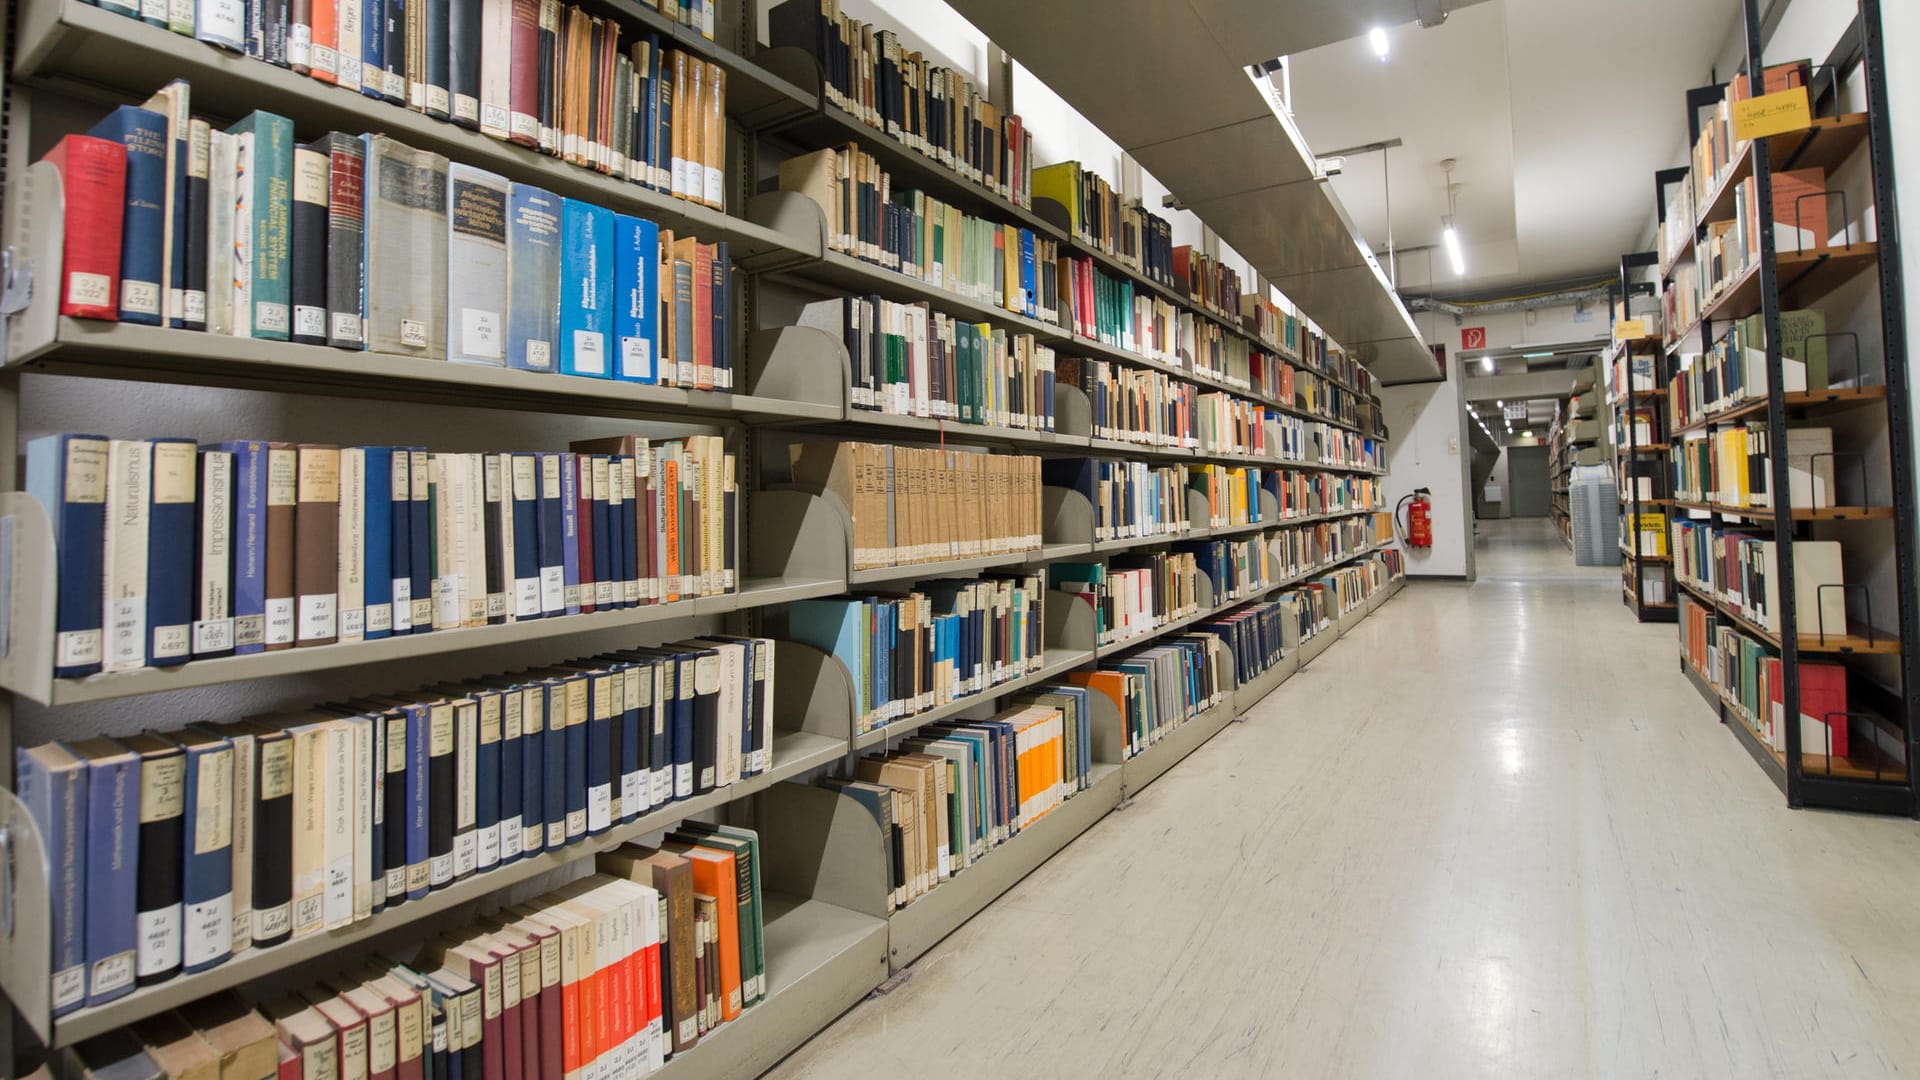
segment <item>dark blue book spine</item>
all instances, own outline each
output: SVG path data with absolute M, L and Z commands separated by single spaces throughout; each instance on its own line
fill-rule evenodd
M 543 761 L 542 816 L 546 832 L 545 848 L 554 851 L 567 843 L 568 780 L 569 772 L 568 734 L 566 725 L 565 682 L 552 679 L 543 685 L 545 710 L 542 757 Z
M 478 735 L 475 765 L 475 828 L 477 840 L 476 870 L 483 871 L 493 868 L 500 863 L 500 802 L 502 767 L 502 695 L 494 690 L 474 694 L 478 709 Z
M 406 819 L 404 823 L 406 860 L 405 892 L 409 899 L 423 899 L 430 891 L 429 825 L 431 797 L 429 776 L 430 740 L 430 711 L 427 705 L 412 704 L 402 707 L 405 716 L 406 788 Z
M 388 447 L 366 447 L 364 451 L 365 509 L 363 523 L 363 594 L 365 609 L 363 635 L 369 640 L 387 637 L 393 634 L 392 573 L 394 490 L 405 488 L 405 456 Z
M 49 435 L 33 441 L 27 447 L 27 491 L 40 503 L 50 519 L 57 559 L 56 642 L 55 677 L 79 677 L 100 672 L 102 659 L 102 595 L 108 441 L 96 435 Z
M 558 453 L 560 472 L 561 562 L 563 573 L 564 613 L 570 615 L 579 614 L 581 606 L 579 549 L 578 544 L 579 517 L 578 508 L 578 479 L 576 455 L 569 453 Z
M 597 457 L 592 463 L 593 487 L 591 502 L 593 601 L 597 610 L 609 610 L 619 598 L 612 562 L 610 507 L 609 493 L 599 478 L 605 473 L 611 482 L 610 465 L 605 458 Z M 583 595 L 583 603 L 589 598 Z
M 411 633 L 412 624 L 411 591 L 411 451 L 406 448 L 391 448 L 392 470 L 390 498 L 388 568 L 390 576 L 388 594 L 391 607 L 392 635 Z
M 384 7 L 385 28 L 384 51 L 386 75 L 381 97 L 397 104 L 405 104 L 406 96 L 406 0 L 386 0 Z
M 39 829 L 49 874 L 50 962 L 50 1005 L 53 1016 L 62 1015 L 85 1004 L 87 968 L 85 946 L 87 774 L 82 763 L 67 761 L 52 767 L 34 752 L 16 752 L 16 787 L 18 796 Z
M 648 757 L 651 784 L 650 801 L 653 808 L 662 806 L 674 799 L 674 759 L 672 751 L 671 716 L 670 700 L 675 694 L 675 675 L 677 666 L 673 661 L 650 660 L 652 670 L 652 705 L 649 720 L 649 748 Z
M 564 837 L 567 842 L 574 842 L 587 834 L 589 727 L 590 704 L 577 715 L 569 715 L 569 721 L 565 730 Z M 576 676 L 565 681 L 569 684 L 584 680 L 585 676 Z
M 409 554 L 407 563 L 409 575 L 408 597 L 411 610 L 410 633 L 424 633 L 432 631 L 432 561 L 430 556 L 432 532 L 427 463 L 429 456 L 423 447 L 410 448 L 409 491 Z
M 531 856 L 545 849 L 545 795 L 546 693 L 541 687 L 523 687 L 515 691 L 522 696 L 521 783 L 520 805 L 523 833 L 521 847 L 523 856 Z
M 565 553 L 571 549 L 567 542 L 564 507 L 571 502 L 566 498 L 563 477 L 564 467 L 561 454 L 550 452 L 538 454 L 538 542 L 541 608 L 544 615 L 551 616 L 567 613 Z
M 673 700 L 673 718 L 671 733 L 674 768 L 673 785 L 673 798 L 678 799 L 691 798 L 695 791 L 695 763 L 694 678 L 695 658 L 675 656 L 674 660 L 676 693 Z
M 223 739 L 186 747 L 183 836 L 182 899 L 184 907 L 182 972 L 191 973 L 214 967 L 231 956 L 232 924 L 231 829 L 200 822 L 201 810 L 217 806 L 217 812 L 232 816 L 233 756 L 231 743 Z M 227 837 L 227 843 L 214 847 L 200 842 L 211 830 Z M 223 792 L 224 802 L 208 798 L 207 791 Z
M 86 891 L 85 941 L 88 975 L 86 1005 L 92 1007 L 123 997 L 135 988 L 136 950 L 136 891 L 138 850 L 139 764 L 131 753 L 122 753 L 106 759 L 89 761 L 87 784 Z
M 230 545 L 232 564 L 230 582 L 234 628 L 234 652 L 241 655 L 262 652 L 265 648 L 265 606 L 266 522 L 268 479 L 268 446 L 265 442 L 241 441 L 220 444 L 220 448 L 234 455 L 231 508 L 232 536 Z
M 149 665 L 166 666 L 184 663 L 191 657 L 194 581 L 193 566 L 197 535 L 196 490 L 199 459 L 196 443 L 185 439 L 162 438 L 153 440 L 153 471 L 149 514 L 148 593 Z
M 93 136 L 120 143 L 126 147 L 125 208 L 121 222 L 120 321 L 152 325 L 162 323 L 164 289 L 169 283 L 161 281 L 166 243 L 166 196 L 168 165 L 168 120 L 163 115 L 133 106 L 119 106 L 88 133 Z
M 384 96 L 386 84 L 385 58 L 386 24 L 383 0 L 368 0 L 360 18 L 361 38 L 361 94 L 378 99 Z
M 642 766 L 644 738 L 641 681 L 643 675 L 650 675 L 650 669 L 640 664 L 629 662 L 618 665 L 617 671 L 624 684 L 621 713 L 617 719 L 619 726 L 619 770 L 622 822 L 634 820 L 649 807 L 650 785 Z
M 614 228 L 615 282 L 614 338 L 618 349 L 617 377 L 628 382 L 657 383 L 659 375 L 657 360 L 659 296 L 659 237 L 656 223 L 627 215 L 616 215 Z
M 498 804 L 500 861 L 502 865 L 515 861 L 521 857 L 523 847 L 522 778 L 524 770 L 522 696 L 518 690 L 506 690 L 499 695 L 502 718 Z
M 513 545 L 514 565 L 508 569 L 512 579 L 512 610 L 516 619 L 537 619 L 543 615 L 540 592 L 540 554 L 539 535 L 538 460 L 534 454 L 516 453 L 509 457 L 509 508 Z
M 587 726 L 587 830 L 590 836 L 603 833 L 611 827 L 612 785 L 617 764 L 613 759 L 613 727 L 615 720 L 613 705 L 617 675 L 597 672 L 590 679 L 590 716 Z
M 613 265 L 613 214 L 605 208 L 567 198 L 563 202 L 562 225 L 565 240 L 561 255 L 560 330 L 560 371 L 564 374 L 608 379 L 612 374 L 608 359 L 612 323 Z
M 733 387 L 730 296 L 732 276 L 728 243 L 724 240 L 716 243 L 711 266 L 711 355 L 715 389 L 729 392 Z

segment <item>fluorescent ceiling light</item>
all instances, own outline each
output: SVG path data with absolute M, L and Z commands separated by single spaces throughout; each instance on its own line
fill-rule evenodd
M 1390 51 L 1390 43 L 1386 31 L 1380 27 L 1375 27 L 1370 31 L 1369 40 L 1373 51 L 1380 60 L 1384 61 L 1388 58 Z
M 1448 225 L 1443 232 L 1443 243 L 1456 276 L 1464 275 L 1465 265 L 1463 254 L 1457 231 L 1452 225 Z
M 1523 359 L 1533 359 L 1550 358 L 1556 355 L 1552 350 L 1546 352 L 1539 352 L 1523 354 Z
M 1531 430 L 1527 430 L 1523 432 L 1523 437 L 1530 439 L 1534 437 L 1534 432 Z
M 1495 361 L 1491 356 L 1486 356 L 1482 361 L 1484 370 L 1490 372 L 1494 371 Z
M 1504 408 L 1504 404 L 1503 400 L 1496 399 L 1496 408 Z

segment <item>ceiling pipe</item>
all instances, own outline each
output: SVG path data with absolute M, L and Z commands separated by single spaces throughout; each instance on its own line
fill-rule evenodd
M 1449 302 L 1430 297 L 1407 298 L 1405 302 L 1410 312 L 1419 313 L 1430 311 L 1441 312 L 1459 318 L 1474 315 L 1533 310 L 1549 307 L 1604 301 L 1608 294 L 1606 286 L 1592 286 L 1584 288 L 1566 290 L 1518 299 L 1486 302 Z

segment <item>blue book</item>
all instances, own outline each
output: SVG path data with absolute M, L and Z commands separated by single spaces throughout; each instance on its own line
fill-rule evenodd
M 675 693 L 671 703 L 670 749 L 673 757 L 673 798 L 678 799 L 691 798 L 696 791 L 697 741 L 695 718 L 695 669 L 698 658 L 692 654 L 673 654 L 669 661 Z
M 542 617 L 539 534 L 538 460 L 535 454 L 516 453 L 509 456 L 509 479 L 510 515 L 514 564 L 508 570 L 512 578 L 512 610 L 515 619 L 533 619 Z
M 169 147 L 168 118 L 160 113 L 128 105 L 118 107 L 87 134 L 122 144 L 126 149 L 125 207 L 121 223 L 120 321 L 151 325 L 162 324 L 166 282 L 162 281 L 167 243 L 167 200 Z
M 88 801 L 86 764 L 57 742 L 16 751 L 16 793 L 39 830 L 49 876 L 51 1011 L 57 1017 L 85 1004 L 87 961 L 85 948 L 86 858 Z
M 564 838 L 569 844 L 586 836 L 588 819 L 589 753 L 588 723 L 591 706 L 590 688 L 584 675 L 573 675 L 562 680 L 563 691 L 576 701 L 589 703 L 579 708 L 567 707 L 567 723 L 564 729 Z
M 600 378 L 612 377 L 609 361 L 614 285 L 613 262 L 613 214 L 605 208 L 571 199 L 563 199 L 562 226 L 565 239 L 561 259 L 560 320 L 560 371 L 564 374 Z
M 1025 315 L 1029 318 L 1038 318 L 1035 237 L 1031 231 L 1023 229 L 1020 233 L 1020 285 L 1024 302 Z
M 670 740 L 670 711 L 667 698 L 673 691 L 672 664 L 663 662 L 658 655 L 649 655 L 643 659 L 642 686 L 649 688 L 650 702 L 643 707 L 642 722 L 647 745 L 645 757 L 649 788 L 648 801 L 651 808 L 663 806 L 673 798 L 673 759 Z
M 428 467 L 429 453 L 422 447 L 409 448 L 409 550 L 407 564 L 410 579 L 407 594 L 411 608 L 410 633 L 425 633 L 433 630 L 432 560 L 431 556 L 432 528 Z
M 563 576 L 564 614 L 579 614 L 582 602 L 580 586 L 578 479 L 576 455 L 569 453 L 559 453 L 560 482 L 561 554 Z
M 566 519 L 562 504 L 571 505 L 565 497 L 563 474 L 566 470 L 560 452 L 544 452 L 537 455 L 538 475 L 537 508 L 537 546 L 539 562 L 541 611 L 547 617 L 567 612 L 566 574 L 566 553 L 573 549 L 567 544 Z
M 542 739 L 542 818 L 546 833 L 544 846 L 548 850 L 556 850 L 566 845 L 568 759 L 565 697 L 566 685 L 562 679 L 548 679 L 541 683 L 544 706 L 544 733 Z
M 650 663 L 628 660 L 619 665 L 618 669 L 624 682 L 623 711 L 620 722 L 621 821 L 632 821 L 651 807 L 651 779 L 645 765 L 652 697 L 652 667 Z
M 84 940 L 87 966 L 86 1004 L 91 1008 L 129 994 L 135 987 L 137 849 L 140 772 L 138 757 L 109 738 L 92 738 L 66 744 L 68 751 L 85 763 L 87 776 L 86 888 Z
M 364 449 L 363 596 L 365 611 L 362 635 L 369 640 L 387 637 L 393 633 L 393 573 L 392 569 L 395 490 L 406 490 L 407 455 L 390 447 L 368 447 Z
M 546 847 L 544 807 L 546 697 L 544 687 L 537 684 L 518 684 L 513 691 L 521 697 L 521 758 L 519 803 L 522 822 L 521 855 L 530 858 Z
M 475 796 L 476 870 L 487 871 L 500 863 L 500 811 L 502 770 L 503 706 L 502 696 L 498 691 L 482 690 L 470 694 L 477 708 L 477 747 L 475 755 Z
M 870 634 L 865 602 L 857 599 L 835 598 L 796 601 L 787 606 L 787 632 L 790 639 L 813 647 L 840 660 L 845 668 L 854 693 L 854 717 L 856 721 L 856 735 L 870 728 L 869 714 L 873 707 L 863 658 L 867 650 Z
M 383 0 L 370 0 L 364 6 L 359 22 L 360 30 L 361 94 L 376 99 L 384 97 L 386 86 L 385 54 L 386 44 L 386 21 Z
M 730 290 L 732 271 L 728 244 L 725 240 L 715 243 L 711 266 L 711 357 L 715 390 L 731 391 L 733 387 Z
M 560 315 L 561 250 L 560 243 L 562 209 L 560 197 L 531 185 L 516 183 L 510 185 L 508 213 L 507 326 L 507 367 L 546 372 L 555 371 Z
M 233 455 L 231 509 L 232 521 L 230 590 L 235 654 L 259 653 L 265 650 L 266 566 L 268 482 L 268 443 L 255 441 L 223 442 L 217 447 Z
M 412 457 L 409 448 L 391 447 L 392 469 L 390 498 L 388 567 L 390 575 L 388 595 L 391 607 L 391 633 L 395 635 L 410 633 L 412 628 L 411 587 L 411 517 Z
M 659 235 L 656 223 L 628 215 L 614 216 L 614 294 L 616 299 L 613 332 L 618 348 L 618 379 L 643 383 L 658 383 L 657 357 L 659 297 Z
M 148 665 L 167 666 L 185 663 L 191 658 L 194 587 L 193 563 L 198 531 L 195 500 L 199 462 L 198 447 L 191 439 L 159 438 L 153 440 L 148 539 Z
M 524 759 L 523 744 L 523 696 L 516 687 L 498 692 L 501 715 L 500 766 L 498 802 L 500 864 L 504 865 L 521 858 L 524 846 L 524 825 L 522 812 Z
M 104 576 L 105 510 L 108 441 L 101 435 L 48 435 L 27 444 L 26 487 L 49 516 L 57 556 L 55 677 L 79 677 L 100 672 L 102 660 L 102 585 Z
M 611 484 L 610 463 L 606 457 L 594 454 L 590 464 L 593 479 L 590 506 L 592 535 L 591 549 L 593 596 L 582 595 L 583 604 L 591 598 L 596 610 L 609 610 L 617 599 L 617 587 L 611 559 L 614 550 L 611 545 L 610 496 L 606 484 L 601 483 L 604 475 Z
M 406 819 L 398 825 L 405 833 L 405 861 L 404 892 L 408 899 L 423 899 L 430 891 L 429 825 L 431 796 L 429 773 L 431 724 L 430 705 L 409 701 L 398 706 L 404 718 L 405 790 Z
M 613 785 L 617 764 L 613 756 L 614 703 L 619 697 L 619 678 L 603 668 L 589 672 L 589 712 L 586 728 L 587 763 L 587 831 L 590 836 L 606 832 L 613 825 L 611 812 Z
M 231 820 L 234 810 L 234 752 L 230 740 L 191 727 L 168 737 L 185 751 L 183 800 L 182 931 L 182 971 L 189 974 L 216 966 L 231 956 L 232 928 L 232 877 Z M 215 815 L 217 824 L 201 820 L 206 812 Z

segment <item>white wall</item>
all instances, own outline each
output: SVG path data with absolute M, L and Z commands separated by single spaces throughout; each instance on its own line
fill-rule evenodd
M 1585 313 L 1578 312 L 1573 304 L 1558 305 L 1529 312 L 1517 311 L 1466 315 L 1458 318 L 1446 312 L 1428 311 L 1415 314 L 1415 322 L 1425 341 L 1446 346 L 1450 355 L 1459 349 L 1462 328 L 1486 327 L 1488 348 L 1498 349 L 1537 345 L 1557 345 L 1605 339 L 1609 333 L 1606 304 L 1603 298 L 1587 305 Z
M 1908 215 L 1900 221 L 1900 246 L 1907 321 L 1910 415 L 1920 418 L 1920 381 L 1913 378 L 1915 319 L 1920 316 L 1920 224 L 1920 172 L 1920 67 L 1894 58 L 1887 71 L 1888 96 L 1893 104 L 1887 114 L 1892 130 L 1892 144 L 1898 199 L 1906 204 Z M 1885 41 L 1908 44 L 1920 40 L 1920 6 L 1906 0 L 1895 0 L 1881 4 Z
M 1381 397 L 1385 420 L 1393 436 L 1388 444 L 1388 471 L 1382 486 L 1388 508 L 1396 506 L 1402 497 L 1423 486 L 1432 492 L 1433 548 L 1408 549 L 1396 539 L 1396 544 L 1406 551 L 1408 575 L 1471 579 L 1474 574 L 1468 436 L 1461 394 L 1462 376 L 1458 359 L 1450 356 L 1448 379 L 1443 382 L 1382 388 Z

